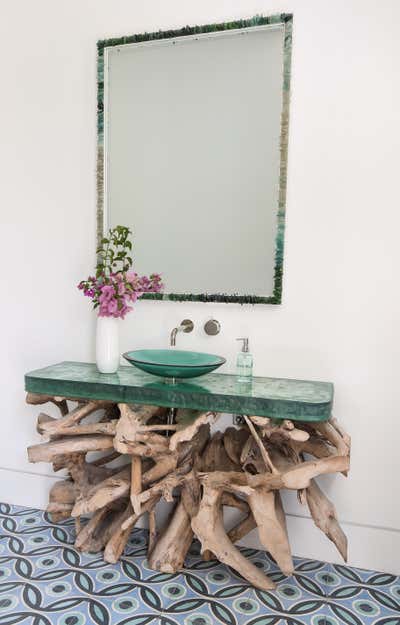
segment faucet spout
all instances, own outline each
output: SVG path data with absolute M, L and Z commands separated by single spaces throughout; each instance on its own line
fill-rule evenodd
M 191 332 L 193 330 L 194 326 L 193 322 L 190 320 L 186 319 L 182 321 L 180 325 L 176 327 L 171 331 L 170 338 L 170 346 L 175 348 L 176 344 L 176 339 L 177 333 L 181 331 L 187 333 Z
M 176 346 L 176 336 L 180 328 L 176 327 L 171 331 L 170 338 L 170 346 L 172 347 Z

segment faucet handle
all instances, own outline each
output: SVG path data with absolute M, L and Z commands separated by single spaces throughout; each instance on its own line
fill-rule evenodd
M 220 322 L 212 318 L 207 321 L 204 326 L 204 330 L 206 334 L 212 336 L 216 335 L 220 332 L 221 328 Z
M 194 322 L 188 319 L 185 319 L 181 322 L 180 327 L 180 328 L 183 332 L 188 333 L 192 332 L 194 328 Z

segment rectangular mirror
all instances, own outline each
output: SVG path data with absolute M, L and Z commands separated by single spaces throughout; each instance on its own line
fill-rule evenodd
M 119 223 L 132 229 L 134 268 L 140 274 L 161 272 L 165 286 L 164 295 L 152 294 L 147 297 L 179 300 L 254 303 L 281 303 L 287 147 L 292 16 L 281 14 L 273 17 L 259 17 L 246 21 L 189 28 L 102 41 L 98 45 L 98 236 Z

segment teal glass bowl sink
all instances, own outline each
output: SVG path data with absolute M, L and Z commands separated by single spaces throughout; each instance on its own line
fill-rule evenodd
M 126 360 L 136 367 L 154 375 L 166 378 L 190 378 L 202 376 L 215 370 L 226 362 L 225 358 L 212 354 L 182 350 L 170 349 L 143 349 L 124 353 L 123 356 Z

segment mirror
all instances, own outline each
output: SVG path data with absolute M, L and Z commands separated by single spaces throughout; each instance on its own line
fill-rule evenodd
M 253 303 L 281 303 L 282 276 L 292 16 L 283 14 L 244 21 L 127 37 L 99 42 L 98 79 L 99 112 L 98 117 L 98 237 L 110 227 L 121 224 L 133 230 L 135 270 L 142 275 L 161 271 L 166 294 L 152 294 L 147 297 L 181 300 Z

